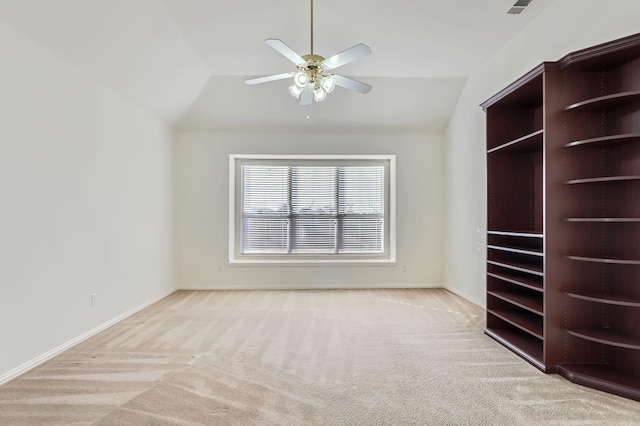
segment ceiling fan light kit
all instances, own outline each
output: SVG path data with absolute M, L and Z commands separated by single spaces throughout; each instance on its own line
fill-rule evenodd
M 306 55 L 302 57 L 307 63 L 298 66 L 298 71 L 294 75 L 294 84 L 289 87 L 290 92 L 294 97 L 299 98 L 308 84 L 313 87 L 313 99 L 317 102 L 324 100 L 327 94 L 331 93 L 335 87 L 335 80 L 332 74 L 325 73 L 324 63 L 323 65 L 324 58 L 317 55 Z
M 314 101 L 319 102 L 325 99 L 334 89 L 335 85 L 364 94 L 371 90 L 371 86 L 359 81 L 330 72 L 336 68 L 371 54 L 371 48 L 361 43 L 356 45 L 326 59 L 313 53 L 313 0 L 311 0 L 311 54 L 300 56 L 279 39 L 266 39 L 266 43 L 291 61 L 296 65 L 298 71 L 255 78 L 246 80 L 245 83 L 251 85 L 284 79 L 293 78 L 294 82 L 289 88 L 290 95 L 300 99 L 300 105 L 309 105 Z

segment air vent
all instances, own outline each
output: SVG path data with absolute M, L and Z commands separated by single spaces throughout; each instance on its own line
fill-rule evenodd
M 516 15 L 522 13 L 524 10 L 533 0 L 518 0 L 513 6 L 507 13 L 509 14 Z

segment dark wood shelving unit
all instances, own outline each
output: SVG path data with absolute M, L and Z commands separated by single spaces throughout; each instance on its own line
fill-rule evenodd
M 545 112 L 543 101 L 546 88 L 545 74 L 553 65 L 545 62 L 486 102 L 483 107 L 487 113 L 487 180 L 488 188 L 487 277 L 487 334 L 541 370 L 548 371 L 549 352 L 545 343 L 549 328 L 545 311 L 545 288 L 544 284 L 545 268 L 545 245 L 543 211 L 545 192 L 543 187 L 544 177 Z
M 555 283 L 565 294 L 562 307 L 563 324 L 567 337 L 563 344 L 566 354 L 558 370 L 563 376 L 579 383 L 635 399 L 640 398 L 640 325 L 640 280 L 633 277 L 640 277 L 640 175 L 640 44 L 640 37 L 634 37 L 586 50 L 588 54 L 582 63 L 573 64 L 563 69 L 564 80 L 560 96 L 565 104 L 556 123 L 563 142 L 563 152 L 557 158 L 563 169 L 562 178 L 565 207 L 561 209 L 566 225 L 562 231 L 563 256 L 567 259 L 564 269 L 564 277 Z
M 545 62 L 482 104 L 487 116 L 487 325 L 485 333 L 544 372 L 556 372 L 574 382 L 640 401 L 640 34 L 568 54 L 557 62 Z

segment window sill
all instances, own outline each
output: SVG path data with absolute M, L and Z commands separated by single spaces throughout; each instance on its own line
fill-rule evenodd
M 297 260 L 283 259 L 230 259 L 227 265 L 232 267 L 239 266 L 248 266 L 265 267 L 269 266 L 284 267 L 301 267 L 299 266 L 312 267 L 339 266 L 393 266 L 397 265 L 396 260 L 390 259 L 354 259 L 334 260 L 328 259 L 319 260 L 301 259 Z

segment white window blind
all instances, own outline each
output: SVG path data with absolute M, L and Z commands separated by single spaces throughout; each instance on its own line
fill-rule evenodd
M 388 174 L 388 163 L 379 160 L 339 161 L 333 159 L 322 161 L 305 161 L 301 160 L 273 161 L 246 160 L 240 163 L 240 255 L 323 256 L 379 256 L 385 254 L 386 207 L 385 178 Z

